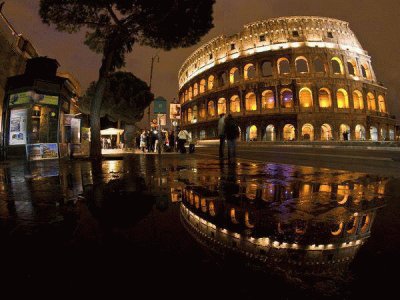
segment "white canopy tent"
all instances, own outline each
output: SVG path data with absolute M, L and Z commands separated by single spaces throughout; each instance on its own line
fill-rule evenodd
M 109 128 L 107 129 L 101 130 L 101 135 L 119 135 L 117 134 L 121 135 L 124 131 L 123 129 Z

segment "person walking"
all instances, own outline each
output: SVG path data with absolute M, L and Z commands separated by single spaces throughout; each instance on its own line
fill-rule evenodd
M 143 153 L 145 153 L 146 145 L 147 137 L 146 132 L 144 129 L 142 133 L 140 136 L 140 149 L 142 149 Z
M 226 140 L 227 138 L 228 152 L 228 162 L 230 163 L 234 161 L 236 157 L 236 141 L 239 136 L 240 133 L 239 128 L 237 124 L 230 113 L 229 113 L 225 119 L 225 131 L 224 129 Z
M 219 158 L 222 159 L 223 159 L 224 155 L 225 137 L 225 115 L 223 112 L 220 116 L 218 123 L 218 127 L 219 145 Z
M 183 129 L 184 130 L 180 130 L 178 134 L 178 149 L 182 154 L 187 152 L 186 151 L 185 144 L 188 139 L 190 139 L 190 137 L 189 133 L 185 130 Z

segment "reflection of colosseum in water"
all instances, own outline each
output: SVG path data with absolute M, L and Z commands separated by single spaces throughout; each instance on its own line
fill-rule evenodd
M 368 180 L 363 183 L 327 184 L 311 182 L 275 183 L 256 184 L 235 182 L 217 189 L 213 185 L 209 189 L 198 186 L 187 186 L 183 193 L 183 201 L 181 205 L 181 221 L 189 233 L 203 246 L 213 254 L 222 257 L 236 257 L 237 261 L 268 270 L 280 270 L 292 276 L 315 275 L 319 276 L 332 275 L 339 276 L 345 272 L 361 246 L 370 235 L 372 225 L 378 209 L 384 205 L 384 193 L 386 182 L 382 181 L 370 182 Z
M 230 37 L 222 36 L 215 38 L 199 48 L 186 59 L 179 72 L 179 94 L 182 111 L 183 126 L 190 131 L 194 137 L 203 139 L 216 137 L 217 118 L 219 114 L 230 112 L 237 118 L 241 131 L 241 140 L 277 141 L 282 140 L 394 140 L 395 120 L 389 117 L 386 101 L 386 88 L 378 82 L 372 67 L 370 57 L 360 44 L 347 22 L 323 17 L 283 17 L 252 23 L 244 26 L 241 32 Z

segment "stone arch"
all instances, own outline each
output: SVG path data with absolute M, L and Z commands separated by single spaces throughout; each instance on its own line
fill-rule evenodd
M 198 94 L 198 85 L 196 82 L 193 87 L 193 97 L 196 97 Z
M 351 131 L 350 130 L 350 126 L 346 124 L 341 124 L 339 127 L 339 139 L 343 141 L 351 140 L 350 139 L 350 135 Z
M 271 90 L 264 90 L 262 93 L 262 104 L 261 102 L 262 109 L 274 109 L 275 107 L 275 103 L 274 92 Z
M 378 130 L 376 126 L 370 126 L 370 139 L 373 141 L 378 141 Z
M 375 111 L 376 109 L 376 104 L 375 97 L 373 93 L 369 92 L 367 95 L 367 104 L 368 110 L 372 110 Z
M 262 76 L 266 77 L 274 75 L 273 74 L 273 70 L 271 61 L 264 61 L 261 66 L 262 74 Z
M 309 108 L 313 106 L 313 100 L 312 93 L 310 89 L 306 87 L 303 87 L 299 92 L 299 96 L 300 106 L 304 108 Z
M 223 72 L 219 73 L 219 75 L 218 79 L 219 85 L 220 87 L 224 86 L 228 84 L 227 76 L 226 72 Z
M 278 72 L 280 74 L 290 74 L 290 63 L 288 59 L 284 57 L 282 57 L 277 60 Z
M 205 119 L 206 118 L 207 110 L 205 104 L 203 103 L 204 104 L 200 104 L 200 106 L 199 115 L 201 119 Z
M 238 68 L 237 67 L 233 67 L 233 69 L 232 67 L 229 73 L 229 82 L 232 84 L 236 83 L 240 81 L 240 73 Z
M 232 113 L 236 113 L 240 112 L 240 99 L 238 95 L 235 95 L 230 98 L 230 112 Z
M 340 108 L 349 108 L 349 101 L 348 94 L 346 90 L 342 88 L 341 88 L 339 89 L 338 89 L 336 94 L 337 102 L 337 107 Z
M 257 110 L 257 106 L 256 95 L 252 92 L 250 92 L 246 94 L 245 99 L 245 107 L 246 111 L 255 111 Z
M 193 118 L 193 112 L 192 108 L 188 108 L 187 113 L 187 120 L 190 124 L 192 122 Z
M 224 98 L 219 98 L 217 106 L 218 115 L 225 114 L 226 114 L 226 99 Z
M 332 132 L 332 128 L 330 124 L 329 124 L 326 123 L 321 126 L 321 140 L 327 141 L 332 140 L 333 137 Z
M 384 141 L 387 139 L 387 129 L 385 127 L 381 127 L 380 130 L 380 138 L 383 142 Z
M 207 106 L 208 116 L 213 117 L 215 117 L 216 116 L 215 105 L 214 101 L 210 100 L 212 101 L 209 101 Z
M 356 60 L 352 59 L 349 59 L 347 62 L 348 71 L 350 75 L 357 76 L 358 76 L 358 71 L 357 64 Z
M 295 127 L 291 124 L 286 124 L 283 128 L 283 140 L 286 141 L 290 141 L 295 140 L 296 136 L 295 131 Z
M 201 94 L 205 92 L 206 86 L 206 80 L 204 79 L 203 78 L 200 82 L 199 89 L 199 93 Z
M 271 124 L 267 125 L 269 126 L 266 126 L 264 137 L 264 140 L 267 141 L 276 141 L 276 135 L 275 126 Z
M 381 95 L 378 96 L 378 101 L 379 111 L 383 113 L 384 113 L 388 112 L 386 110 L 386 106 L 384 97 Z
M 254 79 L 256 74 L 255 66 L 251 63 L 249 63 L 245 65 L 244 70 L 244 79 L 247 80 Z
M 193 108 L 193 120 L 197 120 L 198 118 L 198 108 L 196 104 Z
M 208 90 L 212 90 L 214 88 L 214 84 L 215 78 L 213 75 L 210 75 L 208 78 L 207 88 Z
M 332 103 L 331 94 L 330 90 L 326 88 L 321 88 L 318 93 L 319 107 L 322 108 L 328 108 L 332 107 Z
M 258 137 L 258 130 L 256 125 L 251 125 L 246 128 L 246 140 L 247 142 L 252 141 L 256 141 Z
M 293 93 L 291 89 L 285 88 L 283 89 L 282 89 L 280 93 L 280 97 L 281 107 L 284 108 L 293 108 L 294 106 Z
M 309 68 L 308 61 L 304 56 L 300 56 L 295 59 L 295 62 L 297 74 L 298 73 L 302 74 L 309 73 Z
M 362 65 L 361 63 L 361 69 L 363 78 L 370 80 L 372 79 L 372 77 L 370 69 L 368 64 L 367 63 L 363 63 Z
M 314 69 L 316 73 L 326 73 L 326 69 L 325 65 L 323 61 L 320 57 L 316 57 L 314 60 Z
M 357 124 L 355 127 L 355 140 L 361 141 L 366 140 L 366 130 L 364 126 L 360 124 Z
M 188 100 L 192 100 L 193 96 L 193 91 L 191 86 L 189 87 L 188 96 Z
M 308 123 L 307 123 L 302 126 L 301 135 L 303 140 L 307 140 L 312 141 L 314 140 L 314 128 L 312 124 Z
M 354 90 L 353 93 L 353 101 L 354 109 L 364 109 L 364 107 L 363 96 L 361 92 L 357 90 Z
M 331 63 L 333 74 L 338 75 L 343 75 L 344 73 L 343 64 L 341 60 L 337 57 L 333 57 L 331 60 Z

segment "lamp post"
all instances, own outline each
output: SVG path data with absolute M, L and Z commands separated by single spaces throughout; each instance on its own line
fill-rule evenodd
M 150 74 L 149 85 L 149 89 L 151 93 L 152 81 L 153 74 L 154 62 L 156 58 L 158 63 L 159 61 L 159 57 L 157 53 L 153 56 L 152 55 L 151 62 Z M 151 105 L 149 105 L 148 112 L 148 124 L 152 123 L 151 122 Z M 151 128 L 150 129 L 151 131 Z

